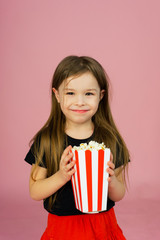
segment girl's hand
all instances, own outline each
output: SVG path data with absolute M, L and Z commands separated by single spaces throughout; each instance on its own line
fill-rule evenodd
M 115 166 L 113 162 L 113 157 L 112 152 L 110 156 L 110 161 L 107 163 L 108 167 L 106 170 L 109 174 L 108 181 L 108 195 L 111 200 L 116 202 L 117 201 L 121 200 L 124 197 L 125 193 L 125 184 L 124 186 L 122 171 L 119 175 L 118 171 L 119 172 L 121 167 L 115 169 Z
M 65 183 L 69 181 L 70 180 L 72 175 L 75 173 L 75 169 L 73 168 L 75 164 L 75 161 L 71 160 L 73 156 L 73 152 L 72 154 L 71 149 L 73 147 L 69 146 L 64 150 L 64 151 L 61 158 L 60 162 L 60 166 L 59 171 L 62 177 L 65 182 Z
M 108 182 L 110 185 L 114 179 L 115 178 L 116 178 L 114 170 L 115 168 L 115 166 L 113 162 L 113 155 L 111 152 L 110 157 L 110 161 L 108 161 L 107 166 L 108 164 L 108 168 L 105 170 L 109 173 Z

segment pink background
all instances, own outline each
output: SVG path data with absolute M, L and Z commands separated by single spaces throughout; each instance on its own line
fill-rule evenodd
M 159 169 L 160 165 L 159 158 L 160 154 L 159 139 L 160 106 L 159 102 L 160 80 L 160 4 L 158 0 L 121 0 L 99 0 L 48 0 L 44 1 L 38 0 L 30 0 L 26 1 L 18 0 L 0 0 L 1 47 L 0 52 L 1 58 L 0 101 L 1 105 L 0 144 L 1 148 L 0 155 L 1 164 L 0 177 L 1 201 L 0 208 L 0 239 L 6 240 L 13 239 L 28 239 L 32 240 L 39 239 L 46 225 L 47 213 L 43 210 L 42 203 L 31 200 L 29 196 L 28 183 L 30 168 L 23 160 L 29 148 L 28 142 L 47 119 L 50 111 L 50 85 L 53 72 L 60 60 L 70 54 L 94 56 L 104 67 L 111 78 L 111 105 L 114 118 L 128 146 L 131 156 L 131 162 L 129 171 L 130 181 L 129 190 L 122 202 L 116 204 L 117 217 L 127 239 L 131 240 L 146 239 L 158 239 L 159 232 L 158 225 L 160 213 L 159 202 L 160 198 L 159 185 Z

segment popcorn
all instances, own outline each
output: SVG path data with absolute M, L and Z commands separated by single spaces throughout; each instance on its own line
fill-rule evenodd
M 74 175 L 72 175 L 71 181 L 74 195 L 76 208 L 81 211 L 87 213 L 94 213 L 106 210 L 107 209 L 108 189 L 108 183 L 107 179 L 109 174 L 106 172 L 107 164 L 110 158 L 110 149 L 105 147 L 104 143 L 98 143 L 94 141 L 90 141 L 88 145 L 85 143 L 80 144 L 80 146 L 74 146 L 72 149 L 73 155 L 74 153 L 73 160 L 76 160 L 74 167 L 76 171 Z
M 88 145 L 86 144 L 88 143 L 83 143 L 79 145 L 81 146 L 74 146 L 73 149 L 75 150 L 79 150 L 77 151 L 82 150 L 92 150 L 90 151 L 95 150 L 101 150 L 99 149 L 105 150 L 106 147 L 103 142 L 100 144 L 99 143 L 94 141 L 90 141 Z

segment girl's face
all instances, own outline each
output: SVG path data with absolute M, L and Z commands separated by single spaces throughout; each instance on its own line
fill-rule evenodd
M 96 112 L 98 108 L 99 103 L 102 98 L 104 94 L 104 90 L 100 90 L 100 88 L 96 79 L 90 72 L 87 72 L 77 77 L 72 76 L 68 78 L 64 81 L 62 82 L 57 91 L 54 87 L 53 90 L 54 94 L 55 93 L 56 98 L 60 105 L 62 111 L 66 118 L 66 124 L 82 124 L 91 123 L 91 120 L 93 116 Z

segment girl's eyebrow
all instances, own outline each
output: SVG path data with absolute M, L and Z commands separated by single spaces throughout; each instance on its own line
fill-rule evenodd
M 97 91 L 97 89 L 91 88 L 92 89 L 88 89 L 85 91 Z
M 64 90 L 69 90 L 72 91 L 70 90 L 74 91 L 75 89 L 68 88 L 64 88 Z
M 97 91 L 97 89 L 92 88 L 90 89 L 85 89 L 85 91 Z M 75 89 L 69 88 L 64 88 L 64 90 L 68 90 L 67 91 L 69 90 L 70 91 L 75 91 Z

